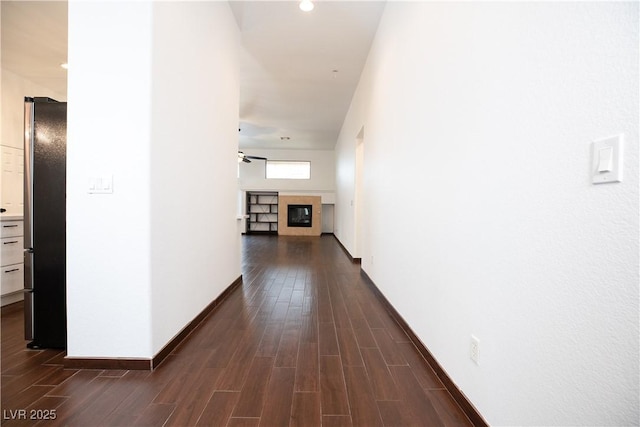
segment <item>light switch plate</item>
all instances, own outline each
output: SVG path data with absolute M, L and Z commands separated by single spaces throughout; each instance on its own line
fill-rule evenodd
M 88 181 L 88 193 L 93 194 L 109 194 L 113 193 L 113 175 L 103 175 L 99 176 L 90 177 Z
M 592 144 L 592 164 L 591 171 L 593 184 L 621 182 L 623 175 L 623 134 L 617 135 L 595 141 Z M 607 156 L 607 159 L 602 159 L 601 156 Z

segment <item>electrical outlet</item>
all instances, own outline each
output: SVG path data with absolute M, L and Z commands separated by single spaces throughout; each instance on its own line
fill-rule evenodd
M 478 338 L 472 335 L 471 334 L 470 351 L 470 357 L 473 362 L 477 365 L 479 365 L 479 346 L 480 342 Z

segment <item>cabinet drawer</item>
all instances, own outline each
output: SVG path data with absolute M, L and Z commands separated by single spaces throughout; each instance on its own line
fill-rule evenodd
M 23 271 L 23 264 L 21 263 L 2 267 L 0 275 L 0 293 L 3 295 L 19 291 L 23 289 L 24 272 Z
M 23 236 L 24 234 L 23 225 L 23 221 L 18 220 L 18 221 L 1 221 L 0 231 L 1 229 L 0 236 L 2 238 L 8 237 Z
M 8 237 L 0 239 L 1 245 L 1 252 L 0 259 L 2 266 L 21 263 L 23 262 L 23 237 L 22 236 L 18 237 Z

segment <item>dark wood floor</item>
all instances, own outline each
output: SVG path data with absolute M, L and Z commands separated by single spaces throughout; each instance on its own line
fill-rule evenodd
M 52 350 L 27 350 L 22 335 L 22 309 L 2 310 L 2 375 L 1 398 L 3 425 L 139 426 L 408 426 L 471 425 L 433 372 L 361 278 L 358 265 L 351 263 L 332 235 L 319 238 L 258 236 L 244 236 L 243 241 L 243 283 L 155 371 L 69 370 L 62 367 L 64 353 Z M 23 418 L 55 416 L 55 420 L 19 420 Z

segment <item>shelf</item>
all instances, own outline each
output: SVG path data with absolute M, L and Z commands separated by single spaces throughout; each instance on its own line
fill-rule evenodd
M 246 234 L 277 234 L 278 226 L 278 193 L 274 192 L 247 192 L 247 209 L 246 211 L 248 216 L 246 224 Z

